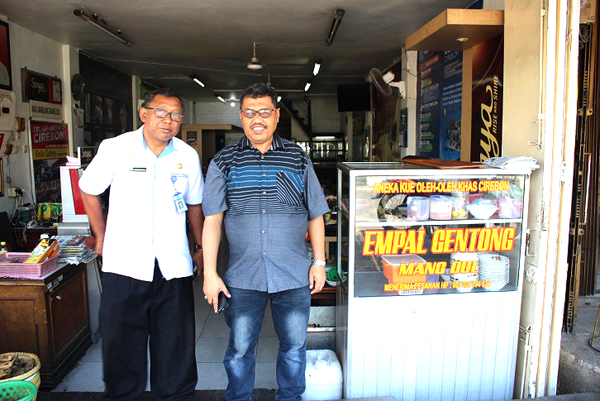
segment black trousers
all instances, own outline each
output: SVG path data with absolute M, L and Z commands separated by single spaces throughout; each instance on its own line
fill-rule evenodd
M 148 363 L 147 357 L 148 339 L 151 359 L 150 376 L 152 394 L 158 400 L 193 400 L 195 387 L 197 382 L 197 368 L 195 358 L 195 326 L 192 281 L 191 277 L 168 280 L 164 280 L 156 262 L 153 282 L 147 282 L 112 273 L 103 273 L 103 290 L 100 307 L 100 327 L 102 338 L 103 374 L 106 387 L 105 398 L 112 400 L 140 400 L 146 387 Z

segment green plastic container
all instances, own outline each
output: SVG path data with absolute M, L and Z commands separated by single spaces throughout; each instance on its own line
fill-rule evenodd
M 35 399 L 37 395 L 38 390 L 36 385 L 30 382 L 24 381 L 8 381 L 0 383 L 0 401 L 31 401 Z

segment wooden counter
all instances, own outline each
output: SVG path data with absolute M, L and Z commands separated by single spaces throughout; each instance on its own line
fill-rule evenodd
M 38 279 L 18 279 L 0 278 L 0 353 L 17 351 L 33 353 L 39 356 L 41 363 L 41 389 L 48 390 L 56 386 L 71 368 L 80 359 L 91 344 L 85 264 L 66 265 L 47 275 Z

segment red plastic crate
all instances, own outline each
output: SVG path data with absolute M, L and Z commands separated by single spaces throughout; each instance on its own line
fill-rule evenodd
M 3 258 L 0 254 L 0 277 L 19 278 L 38 278 L 47 274 L 57 269 L 58 267 L 58 256 L 55 256 L 41 263 L 22 263 L 29 257 L 30 253 L 9 252 L 5 255 L 9 258 L 18 260 L 20 262 L 10 263 L 2 263 Z

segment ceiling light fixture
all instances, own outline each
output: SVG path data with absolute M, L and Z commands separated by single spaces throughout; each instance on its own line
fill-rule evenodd
M 280 95 L 279 97 L 278 95 L 277 100 L 278 103 L 281 102 L 282 97 Z
M 253 57 L 252 57 L 250 62 L 247 64 L 247 68 L 251 70 L 258 70 L 263 68 L 263 66 L 259 61 L 256 55 L 256 42 L 253 42 Z
M 345 10 L 341 9 L 337 9 L 335 12 L 333 19 L 332 24 L 329 31 L 327 39 L 325 43 L 326 46 L 331 46 L 331 45 L 336 34 L 338 28 L 340 24 L 345 13 Z
M 318 57 L 315 61 L 315 64 L 313 70 L 313 76 L 316 76 L 319 72 L 321 65 L 321 61 Z
M 217 96 L 217 99 L 224 103 L 226 103 L 226 102 L 221 96 Z
M 469 38 L 465 37 L 462 37 L 455 39 L 459 42 L 465 42 L 469 40 Z
M 73 11 L 75 16 L 79 17 L 85 21 L 89 22 L 103 31 L 107 33 L 115 38 L 128 47 L 132 47 L 133 43 L 122 36 L 122 31 L 111 27 L 102 19 L 95 13 L 90 16 L 86 14 L 82 9 L 76 9 Z
M 191 77 L 193 81 L 197 83 L 197 84 L 203 88 L 205 87 L 205 84 L 196 77 L 194 76 Z
M 305 85 L 304 90 L 305 92 L 308 91 L 311 86 L 311 82 L 307 82 Z

